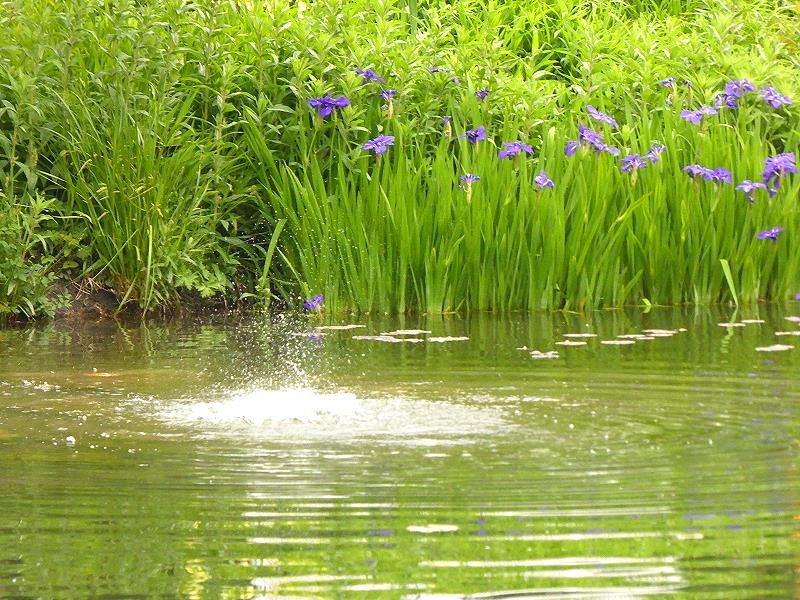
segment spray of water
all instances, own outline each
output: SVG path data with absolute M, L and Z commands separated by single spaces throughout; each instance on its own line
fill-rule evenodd
M 319 331 L 310 328 L 303 316 L 281 315 L 266 321 L 252 323 L 236 332 L 237 347 L 231 349 L 230 367 L 220 381 L 188 396 L 156 399 L 156 415 L 175 428 L 188 429 L 200 436 L 246 436 L 304 443 L 314 438 L 401 440 L 424 444 L 433 440 L 462 443 L 501 427 L 509 427 L 499 407 L 471 406 L 460 400 L 427 397 L 420 391 L 413 396 L 383 389 L 377 384 L 367 389 L 343 389 L 335 382 L 337 367 L 346 357 L 340 347 L 333 353 L 326 352 L 318 337 Z

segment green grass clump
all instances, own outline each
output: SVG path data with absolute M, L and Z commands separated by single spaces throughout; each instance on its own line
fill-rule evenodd
M 91 280 L 116 292 L 121 305 L 149 311 L 191 298 L 276 300 L 296 307 L 303 296 L 324 292 L 329 309 L 365 312 L 568 309 L 639 303 L 744 303 L 789 297 L 800 289 L 797 259 L 791 251 L 798 231 L 797 176 L 786 173 L 775 195 L 757 189 L 753 205 L 734 186 L 745 179 L 760 181 L 766 157 L 798 150 L 798 113 L 794 105 L 771 108 L 756 91 L 741 97 L 738 109 L 725 108 L 693 125 L 679 113 L 711 105 L 729 80 L 747 79 L 798 100 L 797 6 L 760 0 L 743 6 L 702 0 L 449 2 L 424 0 L 270 2 L 169 0 L 104 2 L 0 0 L 0 191 L 9 210 L 0 225 L 8 282 L 0 281 L 0 313 L 41 314 L 47 286 L 55 275 Z M 629 173 L 620 171 L 620 157 L 583 146 L 573 157 L 564 156 L 565 143 L 578 138 L 578 124 L 593 128 L 623 155 L 646 154 L 654 143 L 666 146 L 658 161 Z M 732 171 L 733 184 L 691 179 L 682 169 L 693 164 Z M 345 96 L 350 104 L 322 119 L 308 99 Z M 501 161 L 502 141 L 530 143 L 535 152 Z M 380 134 L 395 138 L 385 154 L 375 157 L 362 144 Z M 590 119 L 589 104 L 615 118 L 619 128 Z M 480 125 L 488 138 L 473 145 L 463 135 Z M 779 241 L 757 239 L 757 232 L 782 226 Z M 355 70 L 370 68 L 386 81 L 365 81 Z M 540 188 L 536 179 L 543 170 L 556 186 Z M 481 177 L 467 188 L 459 178 L 468 172 Z M 381 89 L 397 90 L 390 100 Z
M 54 218 L 47 213 L 54 201 L 39 196 L 33 197 L 23 196 L 18 203 L 11 202 L 4 194 L 0 193 L 0 316 L 18 315 L 29 318 L 44 314 L 52 314 L 57 307 L 57 300 L 48 296 L 48 289 L 56 278 L 50 266 L 54 258 L 48 254 L 55 236 L 47 229 L 46 224 Z

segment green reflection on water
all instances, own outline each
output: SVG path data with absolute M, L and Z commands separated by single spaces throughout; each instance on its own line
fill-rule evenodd
M 0 597 L 409 597 L 514 591 L 521 597 L 603 596 L 790 597 L 798 594 L 799 516 L 797 352 L 755 352 L 775 342 L 775 332 L 798 328 L 785 308 L 761 307 L 757 316 L 766 322 L 723 328 L 718 322 L 741 321 L 742 316 L 703 311 L 625 311 L 580 315 L 362 320 L 358 331 L 327 331 L 321 340 L 303 337 L 308 321 L 250 319 L 124 327 L 43 328 L 0 332 Z M 470 340 L 447 343 L 385 343 L 351 338 L 413 328 Z M 605 346 L 601 341 L 656 328 L 677 333 L 627 346 Z M 565 333 L 597 333 L 582 347 L 557 346 Z M 533 359 L 530 351 L 559 351 L 558 359 Z

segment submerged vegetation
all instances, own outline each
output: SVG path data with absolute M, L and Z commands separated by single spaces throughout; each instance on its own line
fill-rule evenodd
M 800 92 L 797 3 L 648 0 L 513 0 L 504 2 L 424 0 L 197 1 L 0 0 L 0 315 L 40 316 L 53 310 L 51 286 L 58 277 L 112 290 L 122 306 L 154 311 L 192 297 L 301 306 L 303 298 L 324 293 L 328 310 L 396 312 L 465 310 L 572 309 L 640 303 L 744 303 L 791 298 L 800 288 L 797 154 Z

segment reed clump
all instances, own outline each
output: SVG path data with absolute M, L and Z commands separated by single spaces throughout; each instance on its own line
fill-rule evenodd
M 328 310 L 367 312 L 572 309 L 642 303 L 742 303 L 790 298 L 800 290 L 800 259 L 793 249 L 800 227 L 795 157 L 798 145 L 798 13 L 789 3 L 644 0 L 630 2 L 558 0 L 479 1 L 387 0 L 282 1 L 212 0 L 94 1 L 0 0 L 0 314 L 44 315 L 53 308 L 47 289 L 55 277 L 92 281 L 116 292 L 120 304 L 148 312 L 194 298 L 301 305 L 303 297 L 324 293 Z

